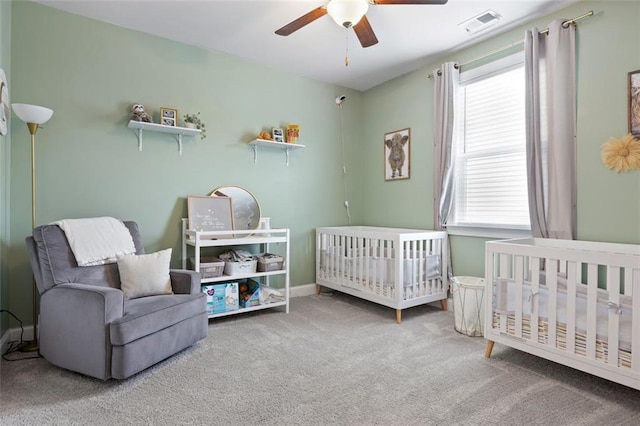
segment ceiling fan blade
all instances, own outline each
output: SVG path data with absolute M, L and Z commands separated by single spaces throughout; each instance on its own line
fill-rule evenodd
M 448 0 L 372 0 L 373 4 L 380 5 L 400 5 L 404 4 L 411 5 L 439 5 L 446 4 Z
M 321 6 L 300 17 L 286 25 L 274 32 L 282 36 L 287 36 L 296 31 L 309 24 L 319 18 L 327 14 L 326 6 Z
M 365 14 L 361 19 L 353 28 L 363 48 L 369 47 L 378 43 L 378 40 Z

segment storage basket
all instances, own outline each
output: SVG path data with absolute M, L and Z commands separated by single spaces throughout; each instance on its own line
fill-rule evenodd
M 451 287 L 454 306 L 454 329 L 463 334 L 470 336 L 483 336 L 484 332 L 484 304 L 483 300 L 485 287 L 484 279 L 479 277 L 461 276 L 455 276 L 451 282 Z
M 259 272 L 266 272 L 282 270 L 284 265 L 284 261 L 283 257 L 273 254 L 267 253 L 257 255 L 258 259 L 257 270 Z
M 225 262 L 216 257 L 201 257 L 200 264 L 200 274 L 202 279 L 221 277 L 225 266 Z M 194 269 L 195 267 L 195 258 L 191 256 L 190 261 Z
M 248 274 L 255 273 L 257 268 L 257 260 L 251 260 L 249 261 L 224 262 L 224 274 L 232 276 L 237 275 Z

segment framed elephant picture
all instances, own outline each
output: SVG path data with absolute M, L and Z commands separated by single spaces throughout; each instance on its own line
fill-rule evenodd
M 406 128 L 384 134 L 384 176 L 386 181 L 409 179 L 410 175 L 410 128 Z

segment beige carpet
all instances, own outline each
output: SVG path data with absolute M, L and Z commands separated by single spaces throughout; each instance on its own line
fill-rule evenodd
M 512 425 L 626 425 L 640 424 L 640 392 L 497 344 L 491 359 L 484 359 L 484 339 L 464 336 L 453 330 L 453 313 L 426 306 L 404 310 L 402 326 L 396 324 L 394 310 L 338 293 L 292 299 L 290 315 L 278 309 L 229 317 L 210 321 L 209 337 L 195 346 L 125 381 L 102 382 L 54 367 L 43 359 L 0 363 L 0 425 L 302 425 L 485 425 L 489 424 Z

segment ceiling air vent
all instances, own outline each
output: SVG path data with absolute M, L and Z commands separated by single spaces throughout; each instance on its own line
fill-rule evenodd
M 488 10 L 457 25 L 462 28 L 469 34 L 473 34 L 482 31 L 498 22 L 501 16 L 493 10 Z

